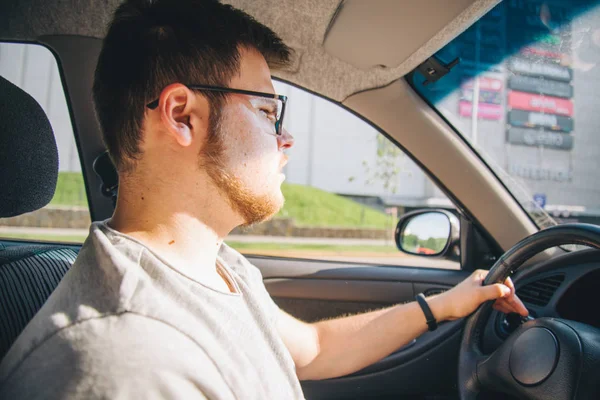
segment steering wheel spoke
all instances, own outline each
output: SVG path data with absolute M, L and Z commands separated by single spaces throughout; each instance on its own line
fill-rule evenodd
M 503 385 L 501 385 L 498 378 L 502 376 L 502 367 L 503 363 L 501 359 L 501 355 L 497 351 L 488 356 L 480 356 L 476 368 L 476 373 L 481 389 L 485 389 L 499 391 L 503 392 Z

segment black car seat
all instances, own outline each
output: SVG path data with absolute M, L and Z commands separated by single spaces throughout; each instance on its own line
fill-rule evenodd
M 30 95 L 0 76 L 0 218 L 12 217 L 39 209 L 48 204 L 54 195 L 58 174 L 58 153 L 54 135 L 48 118 L 38 103 Z M 0 361 L 14 341 L 35 314 L 41 307 L 73 263 L 77 255 L 77 248 L 68 246 L 37 244 L 24 245 L 17 242 L 0 242 Z

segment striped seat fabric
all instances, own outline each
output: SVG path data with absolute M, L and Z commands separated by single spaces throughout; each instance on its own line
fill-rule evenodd
M 74 248 L 52 245 L 31 245 L 2 247 L 0 242 L 0 360 L 2 359 L 12 344 L 28 323 L 46 301 L 75 260 L 77 252 Z

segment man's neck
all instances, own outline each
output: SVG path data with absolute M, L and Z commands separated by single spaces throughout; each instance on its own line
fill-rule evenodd
M 216 273 L 215 267 L 217 254 L 225 236 L 239 223 L 220 195 L 206 185 L 203 191 L 203 195 L 196 198 L 167 189 L 162 193 L 153 188 L 146 190 L 138 183 L 130 187 L 121 185 L 116 209 L 109 223 L 111 227 L 140 241 L 179 270 L 195 277 L 204 276 L 205 280 L 214 278 Z

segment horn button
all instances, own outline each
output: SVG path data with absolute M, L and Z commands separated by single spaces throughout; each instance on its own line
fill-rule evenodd
M 558 360 L 558 343 L 556 337 L 550 330 L 540 327 L 534 327 L 525 331 L 516 339 L 511 350 L 509 364 L 511 373 L 514 379 L 523 385 L 528 386 L 534 386 L 543 382 L 553 372 Z

